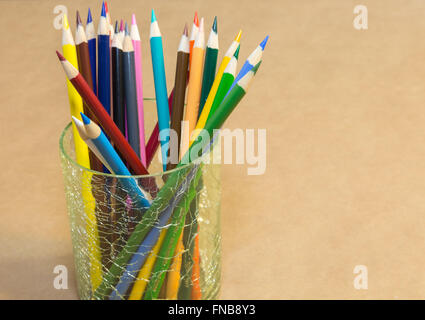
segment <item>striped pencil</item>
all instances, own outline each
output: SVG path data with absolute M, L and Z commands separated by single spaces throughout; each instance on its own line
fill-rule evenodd
M 98 27 L 98 96 L 100 101 L 109 115 L 111 115 L 111 102 L 110 79 L 110 38 L 109 34 L 110 30 L 106 18 L 105 4 L 103 2 L 102 7 L 101 15 Z
M 136 20 L 135 13 L 132 16 L 132 21 L 130 35 L 133 45 L 134 50 L 135 70 L 136 81 L 137 97 L 138 112 L 139 130 L 140 152 L 140 157 L 142 162 L 146 167 L 146 160 L 145 137 L 144 120 L 143 97 L 143 92 L 142 69 L 142 64 L 141 41 L 140 36 Z
M 209 93 L 203 109 L 199 117 L 195 130 L 199 130 L 203 128 L 206 122 L 213 102 L 219 85 L 225 69 L 233 56 L 235 52 L 240 44 L 240 41 L 242 32 L 241 29 L 231 44 L 222 60 L 217 72 L 214 82 Z
M 155 91 L 159 126 L 160 132 L 161 149 L 163 168 L 164 172 L 166 170 L 168 150 L 169 138 L 170 114 L 168 108 L 168 103 L 165 71 L 163 50 L 162 41 L 162 37 L 154 11 L 152 9 L 150 35 L 150 40 L 152 60 L 154 79 Z
M 241 69 L 235 78 L 235 79 L 230 89 L 229 88 L 229 93 L 231 92 L 230 91 L 244 75 L 248 72 L 256 65 L 261 61 L 263 52 L 268 40 L 269 36 L 266 36 L 264 39 L 257 47 L 249 56 L 245 62 Z
M 202 111 L 211 88 L 215 78 L 218 54 L 219 45 L 218 41 L 217 26 L 217 17 L 215 17 L 211 31 L 209 37 L 206 48 L 204 69 L 203 74 L 202 86 L 200 102 L 198 114 L 198 119 Z
M 123 44 L 123 52 L 122 56 L 123 66 L 123 72 L 124 86 L 126 110 L 128 141 L 137 155 L 140 155 L 140 143 L 138 113 L 137 98 L 137 94 L 135 74 L 134 51 L 127 24 L 125 24 L 125 36 Z
M 96 70 L 97 70 L 96 64 L 97 66 L 96 51 L 96 34 L 94 24 L 91 13 L 90 9 L 89 7 L 86 25 L 86 35 L 89 49 L 90 59 L 91 70 L 93 83 L 93 90 L 96 95 L 97 93 L 97 74 Z

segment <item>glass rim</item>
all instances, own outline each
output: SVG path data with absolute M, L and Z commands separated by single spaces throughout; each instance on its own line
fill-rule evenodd
M 199 164 L 195 161 L 170 170 L 159 172 L 154 173 L 150 173 L 146 175 L 130 175 L 132 176 L 124 175 L 118 175 L 110 173 L 99 172 L 83 166 L 81 165 L 66 152 L 64 145 L 64 140 L 65 136 L 72 128 L 72 122 L 69 122 L 65 127 L 62 132 L 59 139 L 59 150 L 62 155 L 75 167 L 86 172 L 96 175 L 100 175 L 108 177 L 117 178 L 150 178 L 159 177 L 183 170 L 187 170 L 188 168 L 193 167 Z M 146 100 L 155 100 L 153 99 L 143 99 Z

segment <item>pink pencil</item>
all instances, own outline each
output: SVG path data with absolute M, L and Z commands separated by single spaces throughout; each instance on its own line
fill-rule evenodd
M 142 77 L 141 50 L 141 44 L 140 37 L 136 21 L 135 14 L 132 14 L 132 23 L 130 35 L 131 37 L 134 49 L 135 65 L 136 84 L 137 92 L 137 98 L 138 110 L 139 122 L 140 144 L 140 157 L 143 164 L 146 165 L 146 152 L 145 145 L 144 122 L 143 99 Z

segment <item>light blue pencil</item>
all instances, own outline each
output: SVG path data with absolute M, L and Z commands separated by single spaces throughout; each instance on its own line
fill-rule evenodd
M 259 63 L 262 59 L 262 54 L 267 43 L 269 36 L 266 36 L 265 38 L 259 45 L 249 56 L 242 67 L 238 74 L 235 78 L 233 82 L 224 99 L 223 100 L 225 99 L 230 92 L 240 79 L 244 76 Z
M 166 169 L 169 144 L 170 115 L 169 113 L 167 92 L 165 71 L 162 38 L 154 10 L 152 10 L 150 33 L 150 41 L 152 61 L 154 80 L 158 119 L 160 134 L 159 136 L 161 144 L 161 152 L 164 172 Z
M 111 144 L 106 136 L 97 124 L 92 121 L 85 115 L 81 112 L 81 116 L 84 122 L 79 121 L 77 118 L 73 117 L 73 120 L 78 130 L 81 137 L 93 152 L 111 172 L 117 175 L 127 176 L 131 176 L 131 174 Z M 139 209 L 146 209 L 150 207 L 151 203 L 145 194 L 140 188 L 134 178 L 118 178 L 123 187 L 128 193 L 132 200 L 132 206 Z

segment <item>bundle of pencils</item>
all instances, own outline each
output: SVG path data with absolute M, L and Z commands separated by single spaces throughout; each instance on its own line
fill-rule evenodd
M 205 39 L 204 20 L 195 15 L 190 36 L 187 25 L 184 26 L 177 52 L 174 86 L 169 95 L 167 89 L 162 36 L 157 18 L 152 10 L 149 38 L 158 120 L 146 144 L 145 137 L 141 49 L 142 43 L 135 15 L 132 15 L 131 27 L 122 20 L 113 26 L 107 4 L 103 2 L 96 37 L 93 17 L 89 8 L 85 29 L 77 11 L 75 42 L 66 15 L 63 19 L 62 53 L 56 52 L 66 74 L 77 162 L 81 165 L 94 171 L 110 173 L 119 176 L 113 179 L 103 174 L 104 179 L 91 184 L 91 192 L 83 193 L 84 200 L 95 198 L 95 208 L 85 207 L 89 234 L 90 271 L 93 299 L 201 299 L 198 210 L 197 206 L 202 180 L 201 164 L 192 162 L 208 151 L 211 141 L 207 141 L 201 136 L 213 137 L 213 132 L 220 128 L 244 96 L 260 65 L 268 36 L 252 52 L 237 74 L 237 67 L 240 48 L 241 30 L 225 53 L 217 70 L 219 46 L 217 16 L 213 21 L 209 37 Z M 164 173 L 164 184 L 160 189 L 153 178 L 135 179 L 133 175 L 149 175 L 148 168 L 159 145 Z M 124 212 L 128 219 L 123 236 L 113 236 Z M 114 195 L 123 200 L 121 207 L 112 199 Z M 177 143 L 170 143 L 172 133 L 177 139 Z

